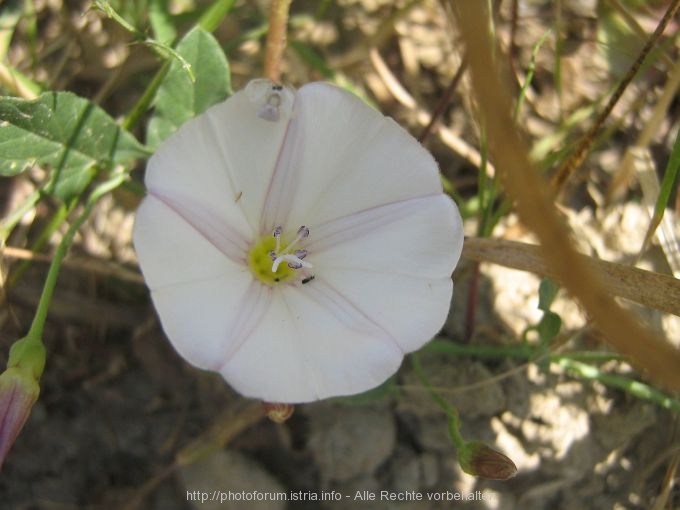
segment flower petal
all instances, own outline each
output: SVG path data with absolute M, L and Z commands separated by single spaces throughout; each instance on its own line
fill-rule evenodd
M 293 286 L 273 288 L 274 296 L 270 307 L 248 339 L 220 371 L 228 382 L 243 395 L 272 402 L 301 403 L 341 395 L 349 395 L 368 390 L 380 384 L 397 370 L 404 354 L 388 333 L 372 322 L 359 310 L 332 290 L 321 283 L 302 290 Z
M 321 223 L 379 205 L 442 192 L 437 166 L 431 155 L 410 135 L 390 118 L 384 116 L 347 91 L 326 83 L 311 83 L 299 89 L 296 96 L 294 121 L 298 126 L 294 137 L 290 137 L 285 144 L 294 144 L 296 152 L 290 163 L 296 172 L 294 198 L 288 202 L 291 211 L 281 210 L 279 216 L 280 224 L 296 225 L 309 224 L 312 217 L 315 222 Z M 292 191 L 282 189 L 283 194 L 293 197 Z
M 315 278 L 314 283 L 325 283 L 366 315 L 374 323 L 389 333 L 405 353 L 417 350 L 434 337 L 443 326 L 449 311 L 452 294 L 453 284 L 450 278 L 429 279 L 401 274 L 350 269 L 325 269 L 321 275 Z
M 256 103 L 250 100 L 245 91 L 239 91 L 226 101 L 213 107 L 185 124 L 161 145 L 148 163 L 145 181 L 150 192 L 180 201 L 185 197 L 200 198 L 202 204 L 224 220 L 245 237 L 251 238 L 259 229 L 259 220 L 270 179 L 281 149 L 292 107 L 282 109 L 279 121 L 274 122 L 258 117 Z M 283 95 L 285 101 L 293 101 L 293 93 Z
M 166 335 L 180 355 L 192 364 L 202 369 L 217 370 L 248 335 L 250 331 L 242 329 L 243 317 L 252 317 L 254 312 L 266 309 L 265 303 L 258 291 L 262 286 L 254 283 L 250 274 L 236 272 L 209 279 L 162 287 L 152 291 L 152 297 Z
M 351 268 L 389 274 L 399 274 L 423 276 L 430 279 L 449 278 L 460 257 L 464 238 L 462 220 L 453 202 L 444 194 L 433 196 L 420 197 L 366 210 L 319 225 L 310 227 L 312 234 L 306 248 L 310 254 L 309 259 L 318 274 L 324 274 L 328 269 Z
M 239 264 L 226 255 L 220 245 L 226 242 L 216 228 L 212 231 L 209 219 L 201 226 L 203 233 L 190 223 L 173 208 L 153 195 L 149 195 L 143 202 L 138 211 L 133 234 L 135 248 L 157 311 L 166 334 L 177 351 L 191 363 L 202 368 L 215 369 L 222 364 L 242 337 L 234 333 L 238 323 L 247 313 L 248 307 L 255 308 L 256 298 L 248 295 L 254 279 L 243 261 Z
M 147 284 L 152 290 L 165 286 L 206 279 L 237 271 L 245 271 L 245 245 L 241 239 L 228 230 L 228 226 L 209 216 L 207 211 L 196 210 L 191 206 L 185 207 L 183 215 L 169 202 L 150 194 L 144 199 L 137 212 L 133 235 L 133 240 L 138 258 Z

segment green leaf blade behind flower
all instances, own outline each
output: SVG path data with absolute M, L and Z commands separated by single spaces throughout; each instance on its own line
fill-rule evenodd
M 172 44 L 176 37 L 176 32 L 171 15 L 169 11 L 170 6 L 165 0 L 151 0 L 149 7 L 149 19 L 155 38 L 159 41 L 165 44 Z
M 229 66 L 225 56 L 219 44 L 211 34 L 200 28 L 193 28 L 177 45 L 176 50 L 191 66 L 195 78 L 193 82 L 179 62 L 173 61 L 169 71 L 157 93 L 154 114 L 150 121 L 147 136 L 147 142 L 151 147 L 155 148 L 181 125 L 190 119 L 201 113 L 211 106 L 224 100 L 232 93 Z
M 48 92 L 32 101 L 8 97 L 0 99 L 0 175 L 13 176 L 36 164 L 49 166 L 51 170 L 50 183 L 45 190 L 59 198 L 66 200 L 82 192 L 93 178 L 96 168 L 108 168 L 116 164 L 129 165 L 135 160 L 148 156 L 144 147 L 128 132 L 119 127 L 116 123 L 103 109 L 87 100 L 67 92 Z

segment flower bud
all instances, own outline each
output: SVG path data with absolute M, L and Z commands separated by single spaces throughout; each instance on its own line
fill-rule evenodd
M 39 395 L 39 385 L 32 372 L 21 367 L 13 366 L 5 370 L 0 376 L 0 467 L 14 442 L 29 416 L 32 408 Z
M 459 450 L 459 462 L 463 471 L 471 475 L 489 479 L 502 480 L 506 480 L 513 477 L 517 472 L 517 468 L 510 458 L 480 441 L 472 441 L 465 444 L 465 446 Z
M 263 402 L 263 406 L 265 414 L 268 418 L 276 423 L 281 424 L 288 420 L 292 415 L 294 411 L 294 406 L 290 404 L 284 403 L 271 403 Z

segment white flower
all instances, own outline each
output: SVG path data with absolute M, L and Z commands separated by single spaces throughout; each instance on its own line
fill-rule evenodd
M 160 147 L 147 164 L 146 180 L 148 194 L 138 210 L 133 238 L 138 258 L 165 332 L 177 351 L 194 366 L 219 372 L 241 394 L 271 402 L 297 403 L 362 392 L 381 384 L 400 367 L 404 354 L 418 349 L 438 332 L 448 313 L 452 291 L 451 275 L 463 247 L 462 221 L 454 203 L 442 193 L 436 162 L 405 130 L 348 92 L 326 83 L 311 83 L 296 91 L 257 79 L 243 90 L 184 125 Z

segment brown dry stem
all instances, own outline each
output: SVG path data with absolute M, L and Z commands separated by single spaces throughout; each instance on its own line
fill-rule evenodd
M 611 296 L 620 297 L 660 311 L 680 316 L 680 281 L 670 276 L 649 271 L 638 268 L 592 258 L 585 255 L 580 255 L 581 259 L 590 269 L 601 277 L 602 283 Z M 542 259 L 539 246 L 501 239 L 469 238 L 464 242 L 463 257 L 480 262 L 488 262 L 533 273 L 541 277 L 556 278 L 555 270 Z
M 269 27 L 267 36 L 264 69 L 264 73 L 265 77 L 278 84 L 281 78 L 281 63 L 286 44 L 287 24 L 290 5 L 293 0 L 271 0 L 269 19 Z

